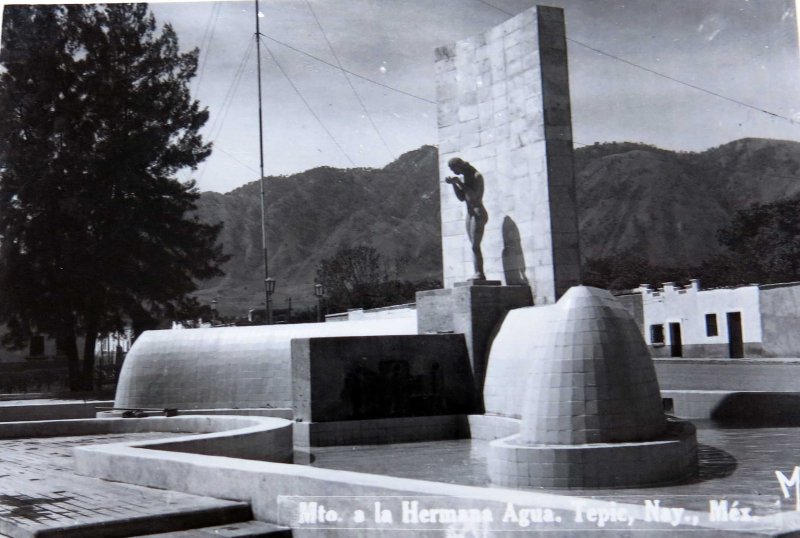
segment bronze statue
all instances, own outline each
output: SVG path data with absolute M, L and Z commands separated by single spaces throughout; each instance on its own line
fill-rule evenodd
M 466 228 L 472 247 L 474 262 L 475 274 L 470 280 L 485 280 L 483 265 L 483 259 L 480 245 L 483 235 L 485 226 L 488 221 L 488 214 L 482 202 L 484 190 L 484 182 L 483 177 L 470 163 L 459 158 L 454 158 L 448 161 L 449 168 L 456 174 L 463 176 L 463 180 L 457 177 L 450 176 L 445 179 L 446 183 L 451 184 L 458 199 L 465 202 L 467 207 Z

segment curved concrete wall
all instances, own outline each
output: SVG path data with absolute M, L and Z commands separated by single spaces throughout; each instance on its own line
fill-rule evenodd
M 697 469 L 697 445 L 694 426 L 690 423 L 671 418 L 666 433 L 655 440 L 644 442 L 606 443 L 571 445 L 525 445 L 519 435 L 491 441 L 488 458 L 488 472 L 493 484 L 505 487 L 605 488 L 634 487 L 676 483 L 684 481 L 694 476 Z
M 389 321 L 369 321 L 178 330 L 149 331 L 142 334 L 128 353 L 120 375 L 115 400 L 115 408 L 171 408 L 186 409 L 292 407 L 291 340 L 298 338 L 416 334 L 416 322 L 413 318 Z
M 164 432 L 177 434 L 171 438 L 87 446 L 84 451 L 75 454 L 79 467 L 91 468 L 93 464 L 92 454 L 97 447 L 132 446 L 141 448 L 277 462 L 292 463 L 293 449 L 292 439 L 293 423 L 289 420 L 271 417 L 217 416 L 183 416 L 179 417 L 153 417 L 137 419 L 104 418 L 0 423 L 0 439 L 117 434 L 149 432 Z

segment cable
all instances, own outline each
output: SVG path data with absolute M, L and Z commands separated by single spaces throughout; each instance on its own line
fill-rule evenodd
M 209 129 L 209 141 L 213 142 L 217 139 L 227 117 L 237 89 L 244 73 L 246 65 L 254 47 L 254 41 L 249 41 L 248 46 L 244 53 L 235 73 L 230 85 L 223 99 L 222 105 L 220 107 L 220 113 L 215 119 Z M 208 167 L 208 161 L 206 161 L 198 177 L 198 181 L 202 179 Z
M 514 16 L 516 14 L 507 11 L 486 1 L 482 0 L 477 0 L 481 3 L 489 7 L 499 11 L 506 14 L 510 16 Z
M 266 43 L 264 43 L 264 47 L 275 64 L 292 87 L 295 92 L 312 115 L 353 167 L 356 167 L 355 163 L 321 120 L 319 116 L 315 112 L 306 99 L 278 61 Z
M 591 46 L 574 39 L 567 37 L 567 40 L 595 52 L 631 66 L 672 81 L 705 93 L 774 117 L 788 121 L 794 125 L 796 122 L 791 117 L 784 116 L 715 92 L 685 81 L 670 76 L 649 68 L 624 59 Z M 496 6 L 484 0 L 477 0 L 483 4 L 512 17 L 514 14 Z
M 236 157 L 232 154 L 217 145 L 213 148 L 220 151 L 228 156 L 228 157 L 237 162 L 246 168 L 253 171 L 254 173 L 259 174 L 259 171 Z
M 218 137 L 232 104 L 234 96 L 244 74 L 246 65 L 254 48 L 254 43 L 250 42 L 238 67 L 234 75 L 232 82 L 227 91 L 220 109 L 220 113 L 215 120 L 210 130 L 211 135 L 209 139 L 214 140 Z
M 658 76 L 686 86 L 694 89 L 739 105 L 778 118 L 786 120 L 795 125 L 795 121 L 788 117 L 784 116 L 778 114 L 738 100 L 681 80 L 659 72 L 603 51 L 571 38 L 565 38 L 569 41 L 593 51 L 599 54 L 609 57 L 618 61 L 645 71 Z
M 221 2 L 214 2 L 214 4 L 201 41 L 200 49 L 204 52 L 202 60 L 200 63 L 200 72 L 197 78 L 196 78 L 193 92 L 200 87 L 207 63 L 212 41 L 221 9 Z
M 309 0 L 305 0 L 309 10 L 312 14 L 336 62 L 344 77 L 361 107 L 367 117 L 375 132 L 392 159 L 396 159 L 396 156 L 389 147 L 360 96 L 353 85 L 348 75 L 344 70 L 342 64 L 316 14 Z
M 261 36 L 298 53 L 302 54 L 336 69 L 339 69 L 349 74 L 361 79 L 385 88 L 404 95 L 435 105 L 438 102 L 396 88 L 366 77 L 353 72 L 338 66 L 327 61 L 295 47 L 265 34 L 261 33 Z

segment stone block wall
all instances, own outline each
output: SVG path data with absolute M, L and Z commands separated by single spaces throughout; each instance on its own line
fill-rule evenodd
M 486 277 L 512 285 L 526 284 L 532 287 L 537 305 L 552 303 L 571 286 L 580 282 L 580 265 L 574 181 L 571 118 L 564 19 L 562 9 L 538 7 L 526 11 L 480 35 L 437 49 L 436 57 L 444 285 L 449 288 L 473 274 L 472 255 L 465 225 L 466 207 L 456 197 L 444 178 L 452 174 L 446 163 L 455 156 L 469 161 L 483 176 L 485 183 L 484 203 L 489 215 L 482 244 Z
M 483 394 L 484 380 L 486 375 L 488 356 L 495 334 L 508 311 L 514 309 L 533 305 L 530 288 L 526 286 L 457 286 L 453 288 L 416 292 L 418 332 L 422 334 L 455 332 L 463 334 L 465 339 L 477 395 Z
M 297 339 L 292 341 L 292 385 L 295 419 L 311 422 L 325 422 L 440 415 L 467 414 L 474 411 L 477 399 L 463 335 L 459 334 L 432 335 L 323 338 Z

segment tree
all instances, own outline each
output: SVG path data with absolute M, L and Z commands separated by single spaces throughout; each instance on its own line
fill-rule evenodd
M 196 73 L 198 50 L 181 54 L 175 33 L 168 24 L 160 32 L 146 4 L 7 6 L 3 20 L 0 86 L 0 220 L 0 315 L 11 332 L 9 340 L 16 341 L 33 332 L 53 335 L 69 363 L 71 389 L 91 389 L 96 335 L 120 328 L 126 319 L 136 325 L 162 316 L 184 303 L 196 280 L 218 275 L 224 258 L 216 240 L 220 227 L 202 224 L 192 213 L 199 194 L 193 183 L 175 180 L 175 172 L 187 167 L 194 169 L 211 151 L 198 132 L 209 116 L 190 96 L 187 83 Z M 79 368 L 76 336 L 85 335 L 83 372 Z
M 636 288 L 642 284 L 650 284 L 658 287 L 665 282 L 673 281 L 677 282 L 686 281 L 692 277 L 692 270 L 686 267 L 653 265 L 643 258 L 630 252 L 609 257 L 587 259 L 583 271 L 583 284 L 616 291 Z
M 800 199 L 792 198 L 767 204 L 754 204 L 748 208 L 737 212 L 729 226 L 721 230 L 718 235 L 719 242 L 729 251 L 705 264 L 706 270 L 720 275 L 727 284 L 788 282 L 800 280 L 800 214 L 798 210 Z
M 375 248 L 366 244 L 354 247 L 342 247 L 332 257 L 322 260 L 317 269 L 317 282 L 324 285 L 327 309 L 333 312 L 342 312 L 352 308 L 375 308 L 414 301 L 416 290 L 438 288 L 441 284 L 436 281 L 427 281 L 413 282 L 398 279 L 396 264 L 387 264 Z

